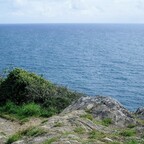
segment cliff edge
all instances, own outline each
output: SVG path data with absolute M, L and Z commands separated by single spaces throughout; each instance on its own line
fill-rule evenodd
M 11 144 L 144 144 L 144 125 L 143 116 L 143 108 L 139 109 L 134 113 L 130 112 L 122 106 L 119 102 L 109 97 L 96 96 L 98 97 L 82 97 L 66 108 L 64 111 L 57 115 L 53 116 L 49 118 L 32 118 L 28 121 L 22 124 L 15 121 L 5 120 L 7 119 L 0 118 L 0 143 L 2 144 L 6 143 L 7 144 L 13 143 Z

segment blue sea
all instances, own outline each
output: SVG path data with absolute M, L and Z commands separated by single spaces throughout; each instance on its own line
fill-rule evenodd
M 57 84 L 63 85 L 73 90 L 84 93 L 91 96 L 101 95 L 106 96 L 111 96 L 119 101 L 127 108 L 132 111 L 133 111 L 140 107 L 144 106 L 144 25 L 140 24 L 19 24 L 14 24 L 12 25 L 0 25 L 0 71 L 2 72 L 4 68 L 15 67 L 20 67 L 36 73 Z

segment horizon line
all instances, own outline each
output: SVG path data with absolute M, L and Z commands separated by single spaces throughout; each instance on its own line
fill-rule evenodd
M 113 22 L 115 23 L 108 22 L 106 23 L 102 22 L 104 23 L 99 22 L 95 23 L 85 22 L 87 23 L 82 23 L 78 22 L 80 23 L 74 22 L 70 23 L 68 22 L 67 22 L 63 23 L 65 22 L 61 23 L 63 22 L 57 23 L 50 23 L 52 22 L 48 23 L 31 23 L 28 22 L 24 23 L 0 23 L 0 25 L 22 25 L 26 24 L 26 25 L 31 24 L 35 25 L 33 24 L 144 24 L 144 23 L 121 23 Z

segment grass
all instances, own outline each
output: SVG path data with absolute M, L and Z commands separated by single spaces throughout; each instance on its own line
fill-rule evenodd
M 61 122 L 56 122 L 54 125 L 54 127 L 62 127 L 63 125 L 63 123 Z
M 7 144 L 11 144 L 16 141 L 20 140 L 23 136 L 31 137 L 35 137 L 46 133 L 45 131 L 39 128 L 31 127 L 25 130 L 21 131 L 20 131 L 13 135 L 9 137 L 6 143 Z
M 44 120 L 40 123 L 43 124 L 45 123 L 48 122 L 47 118 L 46 120 Z
M 136 124 L 130 124 L 126 127 L 129 128 L 131 128 L 129 129 L 136 127 Z
M 120 144 L 122 143 L 116 142 L 110 142 L 107 144 Z
M 90 132 L 89 133 L 89 139 L 101 139 L 105 137 L 105 134 L 101 132 L 94 130 Z
M 16 141 L 17 141 L 22 138 L 22 137 L 20 133 L 16 133 L 18 134 L 15 134 L 9 137 L 6 143 L 7 144 L 11 144 Z
M 125 144 L 141 144 L 136 140 L 130 140 L 124 143 Z
M 49 117 L 57 113 L 56 112 L 54 109 L 47 109 L 47 110 L 41 106 L 37 104 L 33 103 L 23 104 L 22 106 L 14 104 L 13 102 L 9 101 L 5 104 L 5 105 L 0 107 L 0 114 L 1 112 L 0 116 L 10 120 L 13 121 L 17 119 L 19 120 L 23 120 L 28 118 L 29 117 Z
M 45 141 L 43 144 L 52 144 L 52 143 L 57 141 L 59 139 L 56 137 L 52 137 L 54 138 L 51 138 Z
M 33 103 L 28 103 L 30 104 L 26 104 L 22 106 L 20 113 L 20 115 L 24 115 L 25 117 L 30 116 L 40 116 L 41 114 L 42 109 L 40 105 Z
M 136 133 L 136 131 L 132 129 L 128 130 L 130 129 L 126 130 L 124 130 L 121 132 L 120 133 L 121 136 L 128 137 L 134 136 Z
M 0 113 L 0 117 L 5 119 L 8 120 L 13 121 L 11 122 L 16 121 L 18 120 L 14 117 L 12 115 L 1 112 Z
M 92 114 L 88 114 L 90 113 L 83 115 L 80 117 L 88 119 L 92 121 L 95 119 L 93 118 Z
M 29 128 L 21 132 L 21 135 L 31 137 L 35 137 L 46 133 L 43 129 L 32 127 Z
M 106 118 L 102 120 L 102 125 L 107 126 L 107 127 L 113 123 L 111 118 Z
M 74 132 L 78 134 L 84 134 L 85 133 L 85 129 L 82 127 L 78 127 L 74 129 Z

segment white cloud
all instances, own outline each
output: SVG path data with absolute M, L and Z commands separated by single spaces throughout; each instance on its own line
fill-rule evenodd
M 3 3 L 11 5 L 11 9 L 9 9 L 9 14 L 7 14 L 7 16 L 11 16 L 18 21 L 19 18 L 21 17 L 26 20 L 30 17 L 33 21 L 33 18 L 38 21 L 40 19 L 45 19 L 45 22 L 50 22 L 48 21 L 55 22 L 144 22 L 143 18 L 144 16 L 144 0 L 1 0 Z M 5 10 L 2 8 L 1 13 Z

